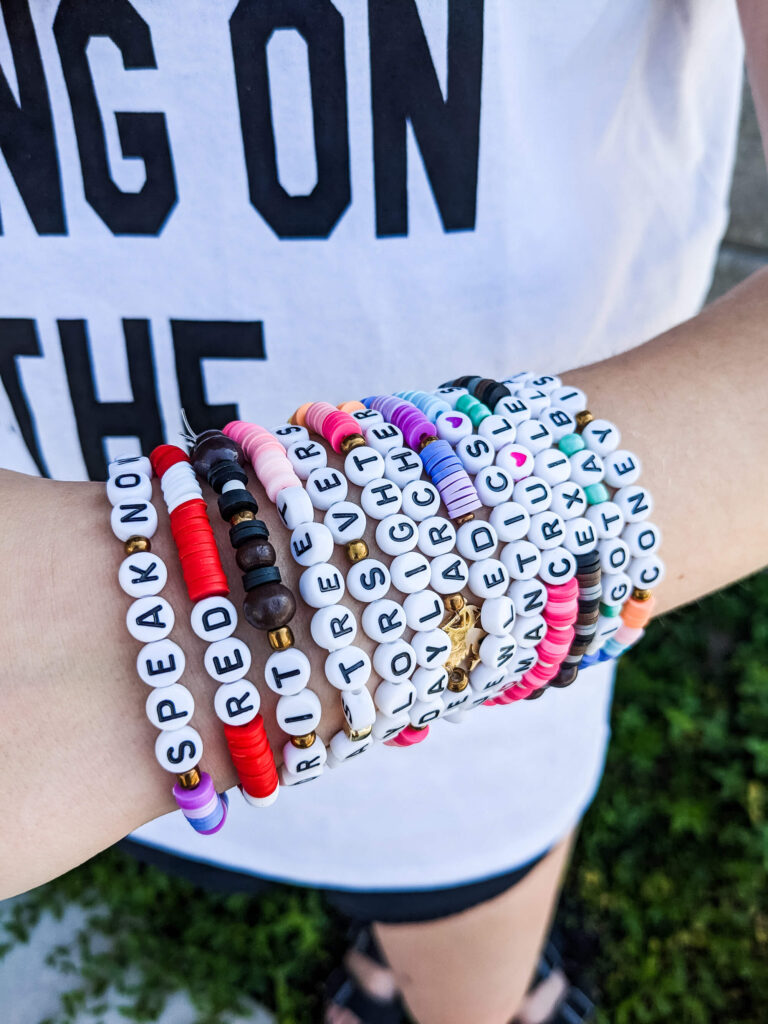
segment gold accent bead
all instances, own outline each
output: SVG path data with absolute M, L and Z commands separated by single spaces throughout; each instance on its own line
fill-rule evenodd
M 351 562 L 356 563 L 368 557 L 369 553 L 369 549 L 365 539 L 354 540 L 346 543 L 345 548 L 347 556 Z
M 410 728 L 417 731 L 424 731 L 424 730 L 429 728 L 429 724 L 423 726 L 411 725 Z
M 443 598 L 444 605 L 446 610 L 455 614 L 462 610 L 466 603 L 465 599 L 460 593 L 445 595 Z
M 344 725 L 344 731 L 349 739 L 354 742 L 362 741 L 372 734 L 372 726 L 369 726 L 362 729 L 355 730 L 350 728 L 349 724 L 345 720 Z
M 244 509 L 234 514 L 230 520 L 230 525 L 234 526 L 242 522 L 255 520 L 256 516 L 252 510 Z
M 284 626 L 276 629 L 269 630 L 267 635 L 270 646 L 273 650 L 278 651 L 286 650 L 294 645 L 294 637 L 292 631 L 289 626 Z
M 588 410 L 583 410 L 577 414 L 575 418 L 576 422 L 577 431 L 580 432 L 591 422 L 595 419 L 592 413 Z
M 305 749 L 310 747 L 314 743 L 316 736 L 314 731 L 308 734 L 297 736 L 292 736 L 290 740 L 291 744 L 300 749 Z
M 434 435 L 422 435 L 419 441 L 417 448 L 418 452 L 422 452 L 427 446 L 438 440 L 438 437 Z
M 364 437 L 358 433 L 357 433 L 346 436 L 341 442 L 340 446 L 342 454 L 347 455 L 349 452 L 358 447 L 365 446 L 366 443 Z
M 452 692 L 459 693 L 466 689 L 469 684 L 469 677 L 466 671 L 460 668 L 456 668 L 450 674 L 447 689 Z
M 652 591 L 638 588 L 634 588 L 632 594 L 632 598 L 638 601 L 644 602 L 650 600 L 652 596 Z
M 182 773 L 177 776 L 179 784 L 182 789 L 190 790 L 194 789 L 200 784 L 201 776 L 199 766 L 195 766 L 184 773 Z
M 151 545 L 149 539 L 139 536 L 134 536 L 125 541 L 124 546 L 125 553 L 128 555 L 133 555 L 139 552 L 151 551 Z
M 465 514 L 454 519 L 453 521 L 459 526 L 471 521 L 475 518 L 474 512 L 469 512 Z

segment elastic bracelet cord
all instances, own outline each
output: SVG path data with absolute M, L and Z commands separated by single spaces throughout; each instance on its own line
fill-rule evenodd
M 177 446 L 161 445 L 151 453 L 152 464 L 160 478 L 188 594 L 193 604 L 190 619 L 194 633 L 208 643 L 204 658 L 205 671 L 219 684 L 214 697 L 214 711 L 223 725 L 226 741 L 244 799 L 250 806 L 268 806 L 277 797 L 277 772 L 259 709 L 260 697 L 256 688 L 246 677 L 251 664 L 251 654 L 247 645 L 234 635 L 238 620 L 236 608 L 228 599 L 229 587 L 196 474 L 187 454 Z M 193 452 L 197 460 L 208 432 L 198 438 Z M 238 467 L 236 461 L 229 460 L 228 465 Z
M 179 682 L 186 666 L 183 650 L 169 637 L 176 620 L 171 606 L 160 594 L 167 580 L 167 569 L 162 559 L 152 553 L 150 540 L 158 527 L 157 513 L 151 501 L 152 464 L 145 456 L 115 459 L 108 467 L 107 496 L 112 506 L 111 525 L 114 534 L 123 543 L 126 556 L 119 569 L 118 580 L 121 587 L 133 600 L 126 617 L 128 630 L 134 638 L 144 643 L 137 659 L 137 674 L 151 689 L 145 704 L 147 717 L 160 731 L 155 743 L 155 755 L 162 768 L 178 776 L 172 791 L 178 806 L 193 829 L 200 834 L 209 835 L 219 831 L 227 820 L 228 796 L 216 792 L 211 776 L 199 768 L 204 746 L 200 734 L 189 724 L 194 711 L 194 700 L 190 691 Z

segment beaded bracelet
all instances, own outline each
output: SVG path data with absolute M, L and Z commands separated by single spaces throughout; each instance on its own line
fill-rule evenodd
M 193 467 L 187 454 L 177 446 L 163 445 L 155 448 L 150 457 L 161 483 L 189 597 L 193 604 L 190 620 L 194 633 L 208 643 L 204 658 L 205 672 L 219 684 L 214 699 L 214 712 L 222 722 L 228 747 L 246 803 L 252 806 L 266 806 L 276 798 L 276 772 L 262 717 L 259 713 L 260 698 L 256 689 L 246 676 L 251 664 L 250 650 L 234 633 L 237 627 L 237 611 L 228 599 L 229 587 L 209 520 L 207 510 Z
M 209 835 L 219 831 L 227 820 L 228 796 L 216 792 L 211 776 L 198 767 L 204 748 L 199 733 L 188 724 L 194 712 L 194 700 L 190 691 L 179 682 L 185 667 L 184 651 L 169 637 L 175 621 L 172 608 L 160 594 L 167 580 L 167 569 L 162 560 L 151 553 L 151 538 L 158 527 L 157 513 L 151 501 L 151 462 L 144 457 L 126 457 L 110 462 L 106 494 L 112 506 L 111 525 L 116 537 L 123 542 L 126 557 L 121 564 L 118 575 L 119 585 L 133 600 L 126 619 L 129 633 L 144 644 L 136 660 L 139 678 L 152 688 L 145 705 L 148 718 L 160 731 L 155 744 L 156 758 L 162 767 L 178 776 L 172 791 L 177 804 L 189 824 L 200 834 Z

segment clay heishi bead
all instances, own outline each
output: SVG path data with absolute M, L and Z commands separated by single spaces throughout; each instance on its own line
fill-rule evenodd
M 274 565 L 276 560 L 276 552 L 272 545 L 269 541 L 256 538 L 246 542 L 236 550 L 236 561 L 238 566 L 244 573 L 252 569 Z
M 235 462 L 242 466 L 245 462 L 243 452 L 239 444 L 218 430 L 209 430 L 198 435 L 190 455 L 190 459 L 196 473 L 206 479 L 217 463 L 226 462 Z
M 288 624 L 292 619 L 296 610 L 296 601 L 292 592 L 283 584 L 279 582 L 269 582 L 247 593 L 243 605 L 243 611 L 246 619 L 254 628 L 267 631 L 279 628 Z

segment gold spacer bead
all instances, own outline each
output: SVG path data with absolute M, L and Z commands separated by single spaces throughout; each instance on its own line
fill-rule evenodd
M 124 542 L 124 549 L 126 554 L 130 555 L 151 550 L 151 545 L 149 539 L 139 536 L 134 536 Z
M 475 517 L 473 512 L 469 512 L 452 520 L 458 525 L 462 525 L 465 523 L 472 521 Z
M 314 743 L 316 736 L 314 731 L 308 734 L 297 736 L 292 736 L 290 740 L 291 744 L 300 749 L 305 749 L 310 747 Z
M 179 784 L 182 789 L 191 790 L 196 788 L 199 784 L 201 780 L 201 776 L 199 766 L 195 766 L 186 772 L 182 773 L 177 776 Z
M 344 730 L 349 739 L 354 742 L 362 741 L 372 734 L 372 726 L 369 726 L 362 729 L 355 730 L 350 728 L 345 719 L 344 726 Z
M 342 440 L 340 446 L 342 454 L 346 455 L 354 449 L 365 445 L 366 443 L 364 438 L 360 433 L 356 433 L 347 436 Z
M 575 418 L 577 430 L 580 432 L 595 418 L 589 410 L 583 410 L 577 414 Z
M 642 602 L 650 600 L 652 596 L 652 591 L 638 588 L 634 588 L 632 594 L 632 598 L 638 601 Z
M 236 513 L 230 520 L 230 525 L 234 526 L 242 522 L 255 520 L 256 516 L 252 510 L 245 509 Z
M 429 728 L 429 724 L 422 726 L 411 725 L 411 728 L 417 731 L 424 731 L 424 730 Z
M 463 669 L 457 668 L 450 673 L 447 689 L 452 692 L 459 693 L 464 691 L 469 684 L 469 676 Z
M 269 630 L 267 634 L 269 643 L 271 648 L 276 651 L 286 650 L 294 645 L 294 636 L 289 626 L 285 626 L 275 629 Z
M 434 442 L 438 440 L 438 437 L 434 435 L 422 435 L 422 437 L 420 438 L 417 450 L 420 452 L 424 450 L 427 446 Z
M 369 553 L 369 549 L 365 539 L 354 540 L 346 543 L 345 548 L 347 556 L 352 563 L 358 562 L 368 557 Z
M 446 610 L 455 614 L 462 610 L 466 604 L 466 600 L 462 595 L 457 593 L 457 594 L 444 595 L 443 600 Z

